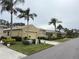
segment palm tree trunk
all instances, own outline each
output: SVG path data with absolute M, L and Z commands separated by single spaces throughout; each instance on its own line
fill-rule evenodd
M 59 31 L 60 33 L 60 28 Z
M 27 21 L 27 38 L 29 38 L 29 34 L 28 36 L 29 30 L 29 18 Z
M 10 32 L 10 38 L 12 36 L 12 32 L 13 22 L 13 15 L 11 11 L 11 21 Z
M 55 25 L 55 31 L 54 35 L 55 33 L 55 39 L 57 37 L 56 28 L 56 23 Z
M 11 1 L 11 20 L 10 31 L 10 37 L 12 37 L 12 29 L 13 25 L 12 27 L 13 23 L 13 16 L 12 5 L 12 0 Z
M 55 33 L 56 31 L 56 24 L 55 26 Z

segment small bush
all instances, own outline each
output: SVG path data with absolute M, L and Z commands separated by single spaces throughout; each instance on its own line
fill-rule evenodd
M 22 38 L 18 36 L 16 37 L 11 37 L 17 41 L 22 41 Z
M 38 37 L 38 39 L 42 39 L 47 40 L 49 39 L 45 37 Z
M 5 39 L 7 38 L 2 36 L 1 36 L 0 40 Z
M 3 44 L 15 44 L 15 39 L 9 38 L 5 38 L 7 39 L 3 39 L 1 40 L 5 43 Z
M 29 38 L 25 37 L 22 39 L 26 40 Z
M 27 36 L 29 37 L 25 37 L 22 39 L 26 40 L 30 40 L 31 38 L 31 36 Z

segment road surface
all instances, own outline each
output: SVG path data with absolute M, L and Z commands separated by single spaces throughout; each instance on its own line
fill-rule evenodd
M 22 59 L 79 59 L 79 38 L 78 38 L 71 40 L 62 44 L 52 47 L 43 51 L 32 55 L 24 58 Z

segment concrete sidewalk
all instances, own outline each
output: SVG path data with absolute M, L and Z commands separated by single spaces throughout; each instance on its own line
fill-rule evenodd
M 52 45 L 56 45 L 60 44 L 60 42 L 52 41 L 45 40 L 41 40 L 41 43 L 51 44 Z
M 20 53 L 8 48 L 7 47 L 0 44 L 0 59 L 20 59 L 24 57 L 28 57 L 27 56 L 21 53 Z

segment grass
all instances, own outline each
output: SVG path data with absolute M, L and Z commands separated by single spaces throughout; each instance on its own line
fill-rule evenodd
M 28 45 L 24 45 L 20 42 L 16 42 L 16 44 L 9 47 L 10 48 L 14 50 L 22 53 L 28 55 L 34 54 L 35 53 L 41 51 L 50 47 L 52 47 L 52 45 L 44 44 L 40 44 L 34 45 L 36 44 Z

